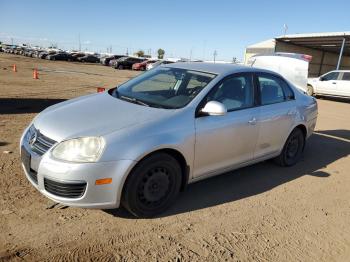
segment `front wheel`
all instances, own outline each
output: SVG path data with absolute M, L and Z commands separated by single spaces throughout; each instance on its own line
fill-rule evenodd
M 123 189 L 122 200 L 123 206 L 131 213 L 138 217 L 152 217 L 166 210 L 173 202 L 179 193 L 182 178 L 181 173 L 181 168 L 177 160 L 165 153 L 157 153 L 141 161 L 134 169 L 129 176 Z
M 119 65 L 118 68 L 119 70 L 123 70 L 124 69 L 123 65 Z
M 285 144 L 281 153 L 275 160 L 276 163 L 281 166 L 291 166 L 296 164 L 300 158 L 302 154 L 304 148 L 305 142 L 305 137 L 301 129 L 299 128 L 295 128 L 289 136 Z
M 310 85 L 308 85 L 307 88 L 307 93 L 309 96 L 313 96 L 314 92 L 313 87 Z

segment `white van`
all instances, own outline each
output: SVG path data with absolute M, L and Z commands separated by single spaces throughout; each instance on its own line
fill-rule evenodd
M 253 56 L 247 61 L 247 65 L 250 66 L 259 68 L 266 69 L 276 72 L 280 74 L 297 87 L 306 93 L 307 93 L 308 75 L 309 62 L 310 62 L 313 56 L 303 54 L 291 53 L 285 53 L 278 52 L 268 55 L 257 55 Z

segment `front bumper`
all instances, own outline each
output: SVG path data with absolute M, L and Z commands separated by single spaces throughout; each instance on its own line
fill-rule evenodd
M 22 138 L 20 144 L 22 164 L 26 177 L 36 189 L 51 200 L 70 206 L 105 209 L 119 207 L 122 190 L 127 174 L 129 173 L 135 162 L 131 160 L 123 160 L 106 162 L 90 163 L 74 163 L 58 161 L 53 159 L 49 156 L 50 150 L 41 156 L 31 150 L 30 145 Z M 63 187 L 66 191 L 73 190 L 77 188 L 70 189 L 70 185 L 79 184 L 86 184 L 81 195 L 72 197 L 72 194 L 68 197 L 64 196 L 60 193 Z M 96 185 L 96 180 L 105 178 L 112 178 L 111 184 Z M 54 188 L 59 191 L 53 192 L 49 187 L 46 181 L 52 181 Z M 29 153 L 29 163 L 25 163 L 24 150 Z

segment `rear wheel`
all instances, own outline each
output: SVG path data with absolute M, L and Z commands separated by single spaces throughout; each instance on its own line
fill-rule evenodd
M 305 138 L 303 133 L 301 129 L 299 128 L 295 128 L 289 136 L 285 144 L 281 153 L 275 160 L 276 163 L 281 166 L 291 166 L 296 164 L 300 158 L 302 154 L 304 148 L 305 142 Z
M 182 178 L 181 173 L 181 168 L 176 159 L 169 155 L 164 153 L 157 153 L 141 161 L 134 169 L 129 176 L 123 189 L 122 200 L 123 206 L 131 213 L 138 217 L 152 217 L 166 210 L 173 202 L 176 198 L 179 192 Z
M 123 70 L 124 69 L 123 65 L 119 65 L 118 68 L 119 70 Z

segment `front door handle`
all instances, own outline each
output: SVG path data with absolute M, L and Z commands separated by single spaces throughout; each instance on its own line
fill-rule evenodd
M 257 120 L 254 116 L 252 119 L 248 121 L 249 124 L 254 125 L 257 123 Z
M 290 116 L 292 116 L 296 114 L 296 111 L 292 110 L 288 111 L 287 115 Z
M 332 84 L 336 84 L 336 82 L 332 82 Z

